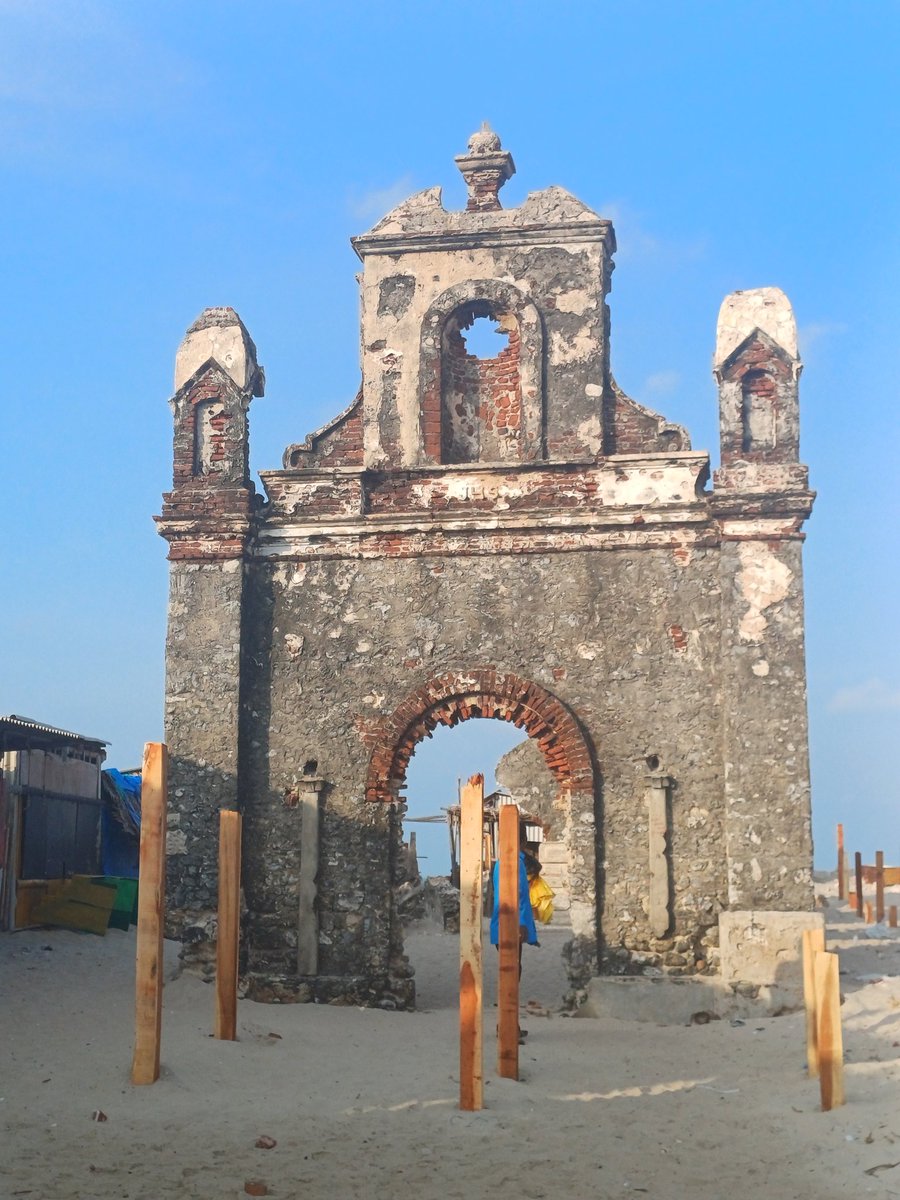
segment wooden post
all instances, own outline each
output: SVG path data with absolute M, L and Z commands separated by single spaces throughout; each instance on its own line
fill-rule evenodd
M 215 1038 L 236 1041 L 238 962 L 240 919 L 241 833 L 242 820 L 240 813 L 222 809 L 220 816 L 218 909 L 215 1028 Z
M 460 851 L 460 1095 L 459 1106 L 461 1110 L 476 1111 L 483 1108 L 483 1023 L 482 1000 L 483 972 L 482 949 L 482 919 L 483 775 L 472 775 L 461 794 Z
M 804 1002 L 806 1021 L 807 1062 L 809 1078 L 816 1078 L 819 1074 L 819 1064 L 817 1046 L 817 1020 L 815 974 L 815 954 L 825 950 L 824 928 L 819 928 L 804 930 L 802 934 L 802 957 Z
M 896 928 L 898 924 L 898 905 L 890 905 L 888 911 L 888 923 L 891 928 Z
M 138 914 L 136 939 L 135 1040 L 131 1074 L 132 1084 L 144 1085 L 154 1083 L 159 1077 L 163 974 L 163 923 L 165 907 L 165 868 L 167 789 L 167 749 L 163 743 L 146 743 L 142 771 Z
M 876 891 L 875 914 L 876 922 L 880 923 L 884 921 L 885 913 L 884 890 L 884 856 L 883 851 L 878 850 L 875 857 L 876 877 Z
M 843 1061 L 842 1033 L 841 1028 L 838 955 L 819 950 L 815 955 L 816 1008 L 817 1014 L 817 1043 L 820 1077 L 821 1111 L 829 1111 L 844 1104 Z
M 865 905 L 865 920 L 867 924 L 872 924 L 874 921 L 874 911 L 872 902 L 866 900 Z
M 844 843 L 843 825 L 840 822 L 837 826 L 837 865 L 838 887 L 838 898 L 842 900 L 846 898 L 845 894 Z
M 863 884 L 862 857 L 860 852 L 855 852 L 855 882 L 856 912 L 858 917 L 863 918 Z
M 501 1077 L 518 1080 L 519 981 L 519 815 L 517 805 L 507 804 L 499 808 L 499 903 L 498 1072 Z

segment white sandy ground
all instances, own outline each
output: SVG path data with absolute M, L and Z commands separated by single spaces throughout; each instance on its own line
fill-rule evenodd
M 825 1200 L 900 1194 L 900 931 L 865 926 L 832 899 L 829 909 L 828 943 L 841 955 L 847 1105 L 826 1115 L 819 1111 L 818 1084 L 805 1076 L 803 1015 L 683 1028 L 530 1014 L 520 1082 L 500 1080 L 495 1071 L 494 1009 L 486 1007 L 485 1111 L 472 1114 L 458 1112 L 456 938 L 424 925 L 411 932 L 407 947 L 417 968 L 421 1011 L 409 1014 L 326 1006 L 268 1006 L 241 1001 L 237 1044 L 210 1039 L 213 989 L 184 974 L 166 983 L 161 1080 L 148 1088 L 130 1086 L 134 936 L 111 930 L 104 939 L 45 929 L 0 936 L 0 1196 L 45 1200 L 183 1197 L 242 1198 L 246 1179 L 264 1180 L 273 1197 L 348 1200 L 359 1197 L 440 1200 L 510 1197 L 591 1200 L 646 1195 L 662 1200 Z M 522 997 L 555 1008 L 564 986 L 558 953 L 567 931 L 542 930 L 542 947 L 526 952 Z M 176 946 L 167 945 L 170 976 L 177 975 Z M 272 1150 L 254 1148 L 264 1133 L 278 1142 Z M 109 1120 L 91 1120 L 99 1108 Z

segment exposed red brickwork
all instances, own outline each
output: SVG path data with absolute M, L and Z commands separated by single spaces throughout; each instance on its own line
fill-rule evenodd
M 588 467 L 563 465 L 539 469 L 529 468 L 527 475 L 481 476 L 474 473 L 461 491 L 458 480 L 443 473 L 398 472 L 366 479 L 365 511 L 372 514 L 426 511 L 432 512 L 499 513 L 541 510 L 578 510 L 586 505 L 597 505 L 600 486 L 599 476 Z
M 688 637 L 686 633 L 680 625 L 675 624 L 667 626 L 667 632 L 672 641 L 676 651 L 683 652 L 687 650 L 688 644 Z
M 170 543 L 169 560 L 226 560 L 243 555 L 255 501 L 255 489 L 248 475 L 247 425 L 243 397 L 227 374 L 217 365 L 212 363 L 188 389 L 177 394 L 174 439 L 173 490 L 164 495 L 163 513 L 157 520 L 161 532 Z
M 450 317 L 444 331 L 441 376 L 441 461 L 445 463 L 521 459 L 522 423 L 521 393 L 519 371 L 520 339 L 517 325 L 511 315 L 496 312 L 492 306 L 482 301 L 466 306 Z M 493 358 L 480 358 L 468 353 L 464 332 L 478 318 L 497 320 L 508 337 L 507 345 Z
M 603 401 L 604 423 L 604 454 L 636 454 L 641 453 L 685 450 L 690 448 L 688 440 L 681 429 L 667 424 L 660 415 L 644 407 L 629 397 L 611 380 Z
M 779 438 L 777 431 L 782 427 L 783 417 L 795 404 L 795 380 L 793 364 L 773 342 L 757 333 L 746 342 L 729 360 L 722 371 L 722 380 L 728 383 L 741 383 L 740 417 L 722 431 L 721 447 L 723 463 L 738 460 L 755 463 L 782 462 L 788 448 L 784 434 Z M 761 436 L 755 426 L 754 413 L 766 414 L 767 433 Z
M 502 209 L 498 193 L 506 178 L 506 173 L 501 169 L 491 171 L 487 170 L 471 172 L 467 180 L 469 191 L 466 208 L 467 211 L 496 211 Z
M 360 389 L 352 404 L 329 423 L 308 436 L 303 443 L 289 446 L 284 457 L 285 468 L 289 469 L 322 466 L 362 466 L 363 457 L 362 390 Z
M 490 668 L 477 668 L 471 671 L 451 672 L 438 677 L 408 695 L 390 717 L 363 725 L 360 733 L 372 748 L 366 787 L 366 798 L 373 801 L 393 800 L 405 779 L 408 764 L 417 744 L 439 724 L 453 726 L 464 720 L 479 717 L 507 720 L 536 740 L 548 767 L 562 789 L 591 793 L 595 785 L 590 752 L 582 730 L 571 713 L 559 700 L 544 689 L 513 674 L 502 673 Z

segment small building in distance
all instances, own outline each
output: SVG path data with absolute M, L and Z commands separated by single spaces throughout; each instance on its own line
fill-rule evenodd
M 51 727 L 27 718 L 14 715 L 0 718 L 0 929 L 11 930 L 31 923 L 31 913 L 44 897 L 49 883 L 75 874 L 94 875 L 101 873 L 101 814 L 104 804 L 101 794 L 101 769 L 108 743 L 103 740 Z

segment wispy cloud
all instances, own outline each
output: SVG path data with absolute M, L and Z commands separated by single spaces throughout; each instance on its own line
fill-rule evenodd
M 403 200 L 407 199 L 416 189 L 411 174 L 405 174 L 394 182 L 382 187 L 373 187 L 360 193 L 351 193 L 348 199 L 348 209 L 355 219 L 374 222 L 383 217 Z
M 681 375 L 677 370 L 667 369 L 650 374 L 644 382 L 641 394 L 649 396 L 664 396 L 672 394 L 678 386 L 681 380 Z
M 798 328 L 798 341 L 801 355 L 810 353 L 816 345 L 829 338 L 846 333 L 849 327 L 846 323 L 834 321 L 823 321 L 819 322 L 810 322 Z
M 6 110 L 57 112 L 63 116 L 91 110 L 127 116 L 135 111 L 167 106 L 174 90 L 180 91 L 196 77 L 196 66 L 174 47 L 158 44 L 127 20 L 128 8 L 105 0 L 56 0 L 51 4 L 28 3 L 23 0 L 0 0 L 3 34 L 0 44 L 0 98 Z
M 617 260 L 640 259 L 659 260 L 674 264 L 697 261 L 707 254 L 708 242 L 702 235 L 692 239 L 669 238 L 657 234 L 647 228 L 640 214 L 626 203 L 619 201 L 612 201 L 599 206 L 598 210 L 601 215 L 613 221 L 618 245 Z
M 873 678 L 861 683 L 840 689 L 831 697 L 828 706 L 830 712 L 884 712 L 900 708 L 900 687 L 891 685 L 881 679 Z

